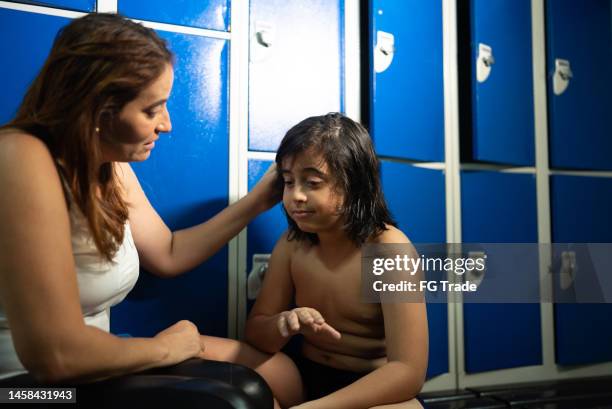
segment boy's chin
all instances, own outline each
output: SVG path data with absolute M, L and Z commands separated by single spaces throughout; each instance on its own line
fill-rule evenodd
M 298 223 L 296 222 L 297 227 L 303 232 L 306 233 L 317 234 L 318 232 L 318 230 L 312 226 L 305 225 L 301 223 Z

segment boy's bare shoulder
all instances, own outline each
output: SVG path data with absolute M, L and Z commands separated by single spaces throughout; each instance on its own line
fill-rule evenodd
M 377 236 L 371 239 L 370 243 L 375 244 L 387 244 L 394 243 L 398 244 L 403 243 L 411 243 L 407 236 L 399 229 L 391 225 L 386 225 L 387 229 L 382 232 Z
M 289 230 L 285 230 L 282 234 L 277 241 L 275 250 L 284 254 L 289 255 L 289 256 L 295 252 L 299 243 L 297 240 L 289 238 Z

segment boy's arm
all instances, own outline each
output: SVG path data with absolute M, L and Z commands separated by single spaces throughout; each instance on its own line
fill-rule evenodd
M 245 338 L 247 342 L 262 351 L 269 353 L 278 352 L 288 341 L 291 337 L 283 337 L 278 328 L 278 316 L 289 307 L 294 293 L 294 285 L 291 277 L 290 264 L 292 243 L 287 240 L 287 233 L 284 233 L 278 241 L 271 255 L 261 290 L 247 320 L 245 331 Z
M 425 379 L 428 356 L 428 334 L 426 310 L 425 302 L 397 303 L 381 303 L 384 319 L 388 363 L 350 385 L 316 401 L 308 402 L 298 408 L 332 408 L 337 409 L 348 408 L 353 409 L 374 407 L 380 405 L 407 401 L 415 397 L 420 391 Z M 393 243 L 409 243 L 407 238 L 398 230 L 385 232 L 382 242 Z M 411 257 L 419 257 L 413 248 Z

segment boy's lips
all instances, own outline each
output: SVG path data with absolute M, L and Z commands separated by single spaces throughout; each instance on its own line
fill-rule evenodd
M 293 210 L 291 213 L 292 217 L 295 218 L 300 219 L 308 217 L 315 212 L 311 211 L 303 210 Z

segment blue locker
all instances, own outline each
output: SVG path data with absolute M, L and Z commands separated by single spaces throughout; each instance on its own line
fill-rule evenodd
M 430 170 L 388 161 L 382 161 L 381 173 L 384 192 L 386 200 L 398 226 L 418 248 L 419 243 L 439 244 L 446 242 L 445 197 L 445 182 L 443 172 L 436 170 Z M 449 372 L 448 341 L 448 329 L 447 304 L 443 302 L 427 303 L 427 309 L 429 329 L 429 363 L 427 373 L 427 379 Z
M 334 111 L 343 111 L 342 97 L 343 93 L 343 0 L 311 0 L 296 2 L 288 2 L 284 0 L 252 0 L 250 12 L 251 37 L 250 44 L 249 86 L 249 149 L 259 151 L 275 151 L 287 130 L 298 122 L 310 116 L 319 115 Z
M 260 215 L 249 224 L 247 231 L 247 272 L 251 271 L 253 254 L 270 254 L 281 235 L 286 231 L 288 226 L 285 214 L 280 203 L 272 209 Z M 250 191 L 252 189 L 273 162 L 262 160 L 249 160 L 248 167 L 248 185 Z
M 607 178 L 554 175 L 551 178 L 551 204 L 552 238 L 554 243 L 612 243 L 612 224 L 610 220 L 610 210 L 612 206 L 612 178 Z M 555 304 L 555 323 L 556 363 L 563 365 L 576 365 L 612 361 L 612 329 L 610 325 L 610 316 L 612 316 L 612 304 Z
M 391 157 L 440 162 L 444 160 L 444 115 L 442 1 L 431 1 L 409 0 L 405 1 L 381 0 L 373 0 L 369 11 L 370 15 L 370 57 L 371 61 L 370 84 L 370 126 L 377 154 Z M 378 61 L 383 69 L 391 55 L 392 59 L 385 71 L 377 72 Z M 386 32 L 393 36 L 392 45 L 389 36 Z
M 495 162 L 515 165 L 534 166 L 534 114 L 533 91 L 531 11 L 531 0 L 471 0 L 471 72 L 472 92 L 472 154 L 475 161 Z M 487 50 L 481 50 L 481 43 L 491 48 L 493 63 L 487 69 Z M 479 64 L 483 73 L 480 79 L 477 72 Z
M 135 19 L 193 27 L 222 31 L 229 31 L 229 14 L 230 0 L 209 0 L 203 1 L 181 0 L 166 1 L 164 0 L 149 0 L 145 2 L 138 0 L 118 0 L 118 9 L 119 13 Z
M 147 161 L 133 165 L 144 190 L 152 204 L 171 229 L 188 227 L 208 219 L 228 205 L 228 43 L 224 40 L 174 33 L 158 32 L 167 41 L 177 57 L 174 86 L 168 104 L 173 126 L 171 134 L 163 134 L 151 156 Z M 181 319 L 192 320 L 206 335 L 227 336 L 227 300 L 228 286 L 227 277 L 228 251 L 224 248 L 201 266 L 175 279 L 163 280 L 142 272 L 136 287 L 124 302 L 114 308 L 111 326 L 113 332 L 149 336 Z
M 462 242 L 467 243 L 537 243 L 537 215 L 535 177 L 532 175 L 489 172 L 461 172 L 462 220 Z M 465 364 L 466 373 L 470 373 L 542 364 L 541 327 L 540 304 L 463 303 L 464 322 Z M 532 288 L 538 288 L 539 278 L 538 263 L 534 262 Z
M 3 57 L 3 61 L 12 62 L 0 64 L 0 86 L 3 91 L 0 94 L 0 124 L 4 124 L 13 118 L 20 103 L 29 85 L 33 81 L 43 64 L 51 48 L 54 39 L 59 29 L 71 21 L 65 18 L 12 10 L 0 8 L 0 38 L 4 39 L 0 43 L 0 52 Z M 36 27 L 36 31 L 32 32 L 32 27 Z
M 96 0 L 42 0 L 36 1 L 21 0 L 17 1 L 11 1 L 13 2 L 29 4 L 44 6 L 54 7 L 64 9 L 79 11 L 90 12 L 95 11 L 96 7 Z
M 550 167 L 561 168 L 593 169 L 612 170 L 612 121 L 612 105 L 609 100 L 612 93 L 612 8 L 610 0 L 593 0 L 576 2 L 572 0 L 548 0 L 546 4 L 547 8 L 547 61 L 550 146 Z M 563 93 L 556 95 L 554 87 L 556 63 L 556 59 L 568 60 L 573 75 Z

